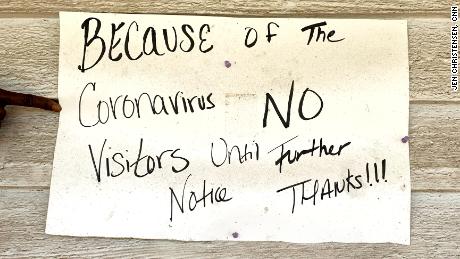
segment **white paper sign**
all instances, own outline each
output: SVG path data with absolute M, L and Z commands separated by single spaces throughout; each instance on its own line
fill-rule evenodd
M 410 176 L 407 138 L 409 97 L 408 76 L 407 27 L 403 20 L 253 18 L 75 13 L 60 13 L 59 101 L 62 105 L 54 161 L 46 230 L 47 234 L 190 240 L 233 240 L 307 242 L 390 242 L 410 244 Z

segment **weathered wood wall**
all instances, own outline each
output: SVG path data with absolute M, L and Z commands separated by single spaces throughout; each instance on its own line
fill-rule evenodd
M 74 11 L 185 14 L 241 16 L 312 17 L 407 19 L 409 36 L 410 84 L 410 150 L 412 186 L 412 246 L 385 244 L 334 244 L 303 245 L 277 242 L 182 242 L 162 240 L 83 238 L 52 236 L 45 235 L 44 230 L 54 147 L 57 130 L 58 114 L 27 108 L 7 107 L 7 116 L 0 129 L 0 257 L 51 256 L 71 257 L 103 256 L 154 257 L 230 257 L 384 257 L 423 257 L 460 258 L 460 93 L 451 93 L 449 85 L 449 24 L 450 1 L 383 0 L 305 1 L 253 0 L 205 1 L 152 1 L 142 0 L 102 1 L 90 0 L 74 1 L 54 0 L 4 1 L 0 1 L 0 88 L 57 98 L 58 48 L 59 28 L 58 11 Z

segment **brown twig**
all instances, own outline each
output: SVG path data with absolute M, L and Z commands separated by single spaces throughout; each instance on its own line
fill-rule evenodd
M 52 99 L 34 95 L 29 94 L 25 94 L 8 91 L 0 89 L 0 123 L 5 118 L 6 114 L 6 110 L 4 109 L 6 105 L 15 105 L 22 106 L 39 108 L 53 111 L 58 112 L 62 109 L 60 105 L 57 101 Z

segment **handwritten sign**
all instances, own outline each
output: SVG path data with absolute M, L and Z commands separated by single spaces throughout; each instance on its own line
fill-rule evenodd
M 59 99 L 62 106 L 53 167 L 46 233 L 60 235 L 126 237 L 189 240 L 234 240 L 306 242 L 392 242 L 408 244 L 410 240 L 410 176 L 407 139 L 409 94 L 408 79 L 407 25 L 405 21 L 379 20 L 199 17 L 192 16 L 60 13 Z

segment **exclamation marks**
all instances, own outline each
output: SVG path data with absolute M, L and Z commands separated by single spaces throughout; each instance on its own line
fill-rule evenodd
M 366 174 L 367 178 L 366 176 L 367 182 L 370 186 L 372 186 L 372 183 L 370 183 L 369 170 L 369 163 L 366 163 Z
M 382 179 L 386 181 L 384 182 L 387 182 L 386 177 L 385 179 L 386 173 L 386 159 L 383 159 L 382 162 Z
M 381 180 L 385 180 L 383 181 L 387 182 L 386 177 L 386 159 L 383 159 L 381 162 L 381 179 L 380 178 L 379 180 L 379 175 L 378 164 L 376 163 L 373 164 L 374 170 L 374 177 L 372 180 L 370 176 L 369 163 L 366 163 L 366 177 L 367 183 L 371 186 L 373 185 L 372 182 L 379 183 L 380 181 Z
M 379 183 L 378 170 L 377 165 L 378 164 L 374 163 L 374 171 L 375 179 L 376 183 Z

